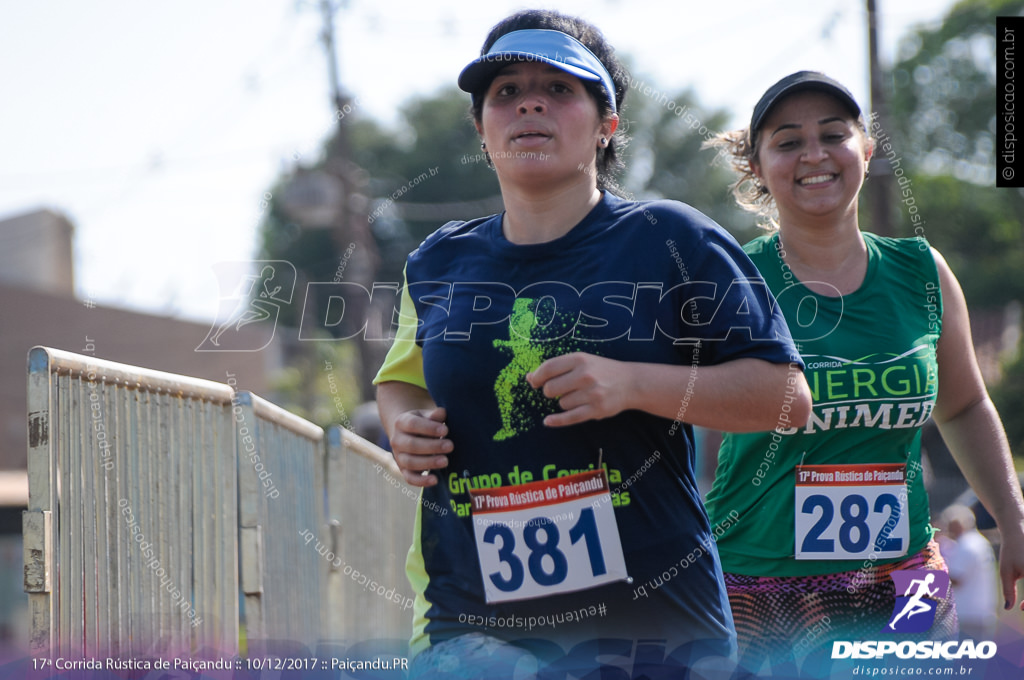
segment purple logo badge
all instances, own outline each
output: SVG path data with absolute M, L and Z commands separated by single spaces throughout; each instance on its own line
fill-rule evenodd
M 895 585 L 896 597 L 893 614 L 883 631 L 887 633 L 919 633 L 927 631 L 934 624 L 935 612 L 939 600 L 949 598 L 949 575 L 942 571 L 921 569 L 915 570 L 894 571 L 892 577 Z

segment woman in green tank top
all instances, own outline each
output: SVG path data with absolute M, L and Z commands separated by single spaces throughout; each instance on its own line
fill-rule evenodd
M 859 230 L 858 198 L 875 145 L 855 100 L 845 87 L 821 73 L 797 72 L 772 85 L 755 107 L 749 128 L 720 135 L 712 144 L 727 151 L 741 177 L 732 188 L 740 205 L 770 218 L 772 230 L 744 246 L 783 310 L 805 365 L 815 407 L 806 425 L 791 421 L 787 402 L 780 404 L 778 427 L 770 432 L 725 435 L 707 507 L 718 543 L 744 665 L 755 673 L 766 659 L 778 666 L 831 646 L 831 641 L 906 639 L 912 630 L 927 638 L 956 638 L 956 616 L 951 597 L 935 587 L 946 568 L 933 537 L 920 459 L 920 427 L 931 416 L 970 484 L 996 519 L 1002 535 L 1000 570 L 1007 609 L 1017 602 L 1015 581 L 1024 575 L 1024 506 L 1003 428 L 978 371 L 962 289 L 944 259 L 925 241 L 919 213 L 910 215 L 917 237 L 908 239 L 883 238 Z M 896 598 L 918 592 L 897 592 L 892 573 L 918 570 L 933 602 L 934 623 L 924 632 L 919 618 L 895 610 Z

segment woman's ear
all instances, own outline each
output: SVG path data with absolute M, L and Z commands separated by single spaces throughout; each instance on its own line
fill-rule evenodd
M 763 178 L 760 165 L 755 153 L 749 160 L 749 166 L 752 172 L 758 180 L 760 182 L 763 184 Z
M 874 152 L 876 143 L 874 138 L 866 135 L 865 154 L 865 164 L 870 163 L 872 157 Z
M 619 125 L 619 114 L 613 113 L 602 122 L 601 131 L 602 136 L 610 140 Z

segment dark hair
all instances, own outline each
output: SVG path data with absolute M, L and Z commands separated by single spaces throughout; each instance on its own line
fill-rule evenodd
M 505 34 L 520 30 L 531 29 L 556 30 L 576 38 L 600 60 L 610 75 L 615 87 L 616 108 L 620 111 L 628 89 L 629 75 L 615 55 L 614 49 L 595 26 L 579 18 L 562 14 L 552 10 L 523 10 L 507 17 L 493 27 L 484 42 L 480 56 L 486 55 L 493 44 Z M 617 188 L 614 175 L 624 167 L 617 153 L 628 141 L 622 124 L 604 148 L 597 151 L 597 187 L 602 190 Z M 613 113 L 601 82 L 581 81 L 587 91 L 597 104 L 599 116 L 604 119 Z M 471 94 L 471 113 L 477 122 L 481 122 L 484 97 L 491 82 L 487 82 L 483 87 Z

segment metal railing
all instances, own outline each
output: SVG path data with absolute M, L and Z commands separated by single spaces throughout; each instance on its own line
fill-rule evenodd
M 323 429 L 249 392 L 237 393 L 233 408 L 238 444 L 239 513 L 241 550 L 241 589 L 245 595 L 246 633 L 248 638 L 286 640 L 312 645 L 323 634 L 321 585 L 326 579 L 327 565 L 315 548 L 305 540 L 306 532 L 325 544 Z
M 414 600 L 404 570 L 420 494 L 405 483 L 390 454 L 339 426 L 325 430 L 251 393 L 224 384 L 134 367 L 38 346 L 30 351 L 28 380 L 29 504 L 24 516 L 25 590 L 29 593 L 31 653 L 38 656 L 93 657 L 187 656 L 202 649 L 237 655 L 242 625 L 249 640 L 288 640 L 310 648 L 319 640 L 408 638 Z M 244 619 L 240 619 L 239 592 L 244 596 Z
M 330 629 L 343 639 L 381 639 L 408 638 L 412 629 L 413 595 L 405 573 L 406 560 L 413 537 L 413 528 L 420 490 L 407 486 L 390 454 L 340 426 L 328 428 L 328 517 L 330 522 L 332 551 L 336 556 L 328 573 Z
M 37 346 L 29 354 L 29 449 L 28 453 L 29 505 L 24 517 L 25 587 L 29 594 L 31 651 L 55 655 L 130 656 L 185 653 L 203 644 L 232 654 L 238 646 L 237 544 L 236 455 L 231 408 L 232 390 L 226 385 L 113 363 Z

